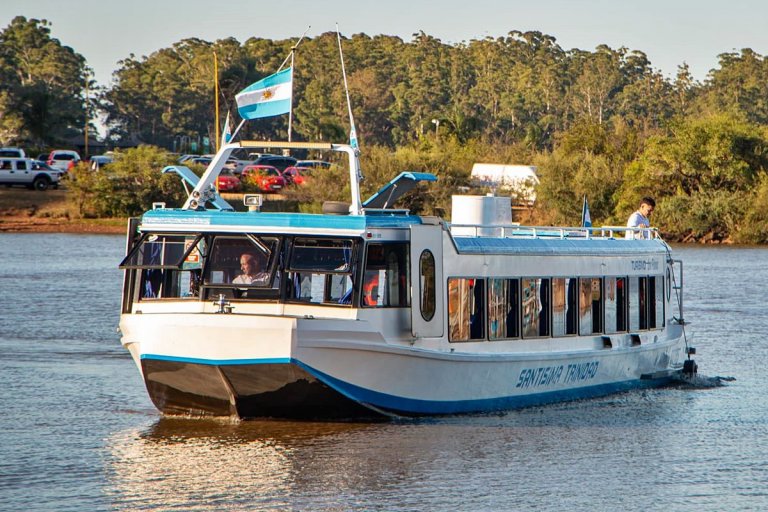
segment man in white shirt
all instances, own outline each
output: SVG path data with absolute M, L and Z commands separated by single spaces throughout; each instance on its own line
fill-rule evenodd
M 628 220 L 627 225 L 628 228 L 650 228 L 650 222 L 649 217 L 655 208 L 655 202 L 653 198 L 649 197 L 644 197 L 641 201 L 638 210 L 631 214 Z M 628 230 L 626 233 L 626 238 L 651 238 L 651 232 L 646 229 L 641 230 Z
M 269 272 L 262 268 L 262 265 L 255 255 L 250 253 L 243 253 L 240 258 L 241 269 L 243 273 L 235 277 L 232 282 L 235 284 L 263 284 L 269 277 Z

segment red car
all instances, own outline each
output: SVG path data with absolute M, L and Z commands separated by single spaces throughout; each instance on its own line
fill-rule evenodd
M 312 169 L 307 167 L 298 167 L 292 166 L 287 168 L 283 172 L 283 176 L 286 180 L 288 184 L 302 185 L 306 183 L 306 179 L 309 178 L 312 171 Z
M 239 190 L 241 186 L 241 181 L 235 176 L 231 174 L 219 174 L 217 181 L 218 190 L 221 192 L 230 192 Z
M 284 188 L 286 184 L 286 180 L 276 167 L 268 165 L 249 165 L 244 168 L 242 172 L 242 179 L 248 182 L 256 185 L 261 192 L 278 192 Z

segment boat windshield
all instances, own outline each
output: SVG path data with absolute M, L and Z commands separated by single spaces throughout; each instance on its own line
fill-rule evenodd
M 200 260 L 200 253 L 204 252 L 204 243 L 201 235 L 155 234 L 145 234 L 121 263 L 119 268 L 124 269 L 130 268 L 134 269 L 199 268 Z
M 327 273 L 349 273 L 352 259 L 352 241 L 341 239 L 303 238 L 296 238 L 293 248 L 289 268 L 295 271 L 313 271 Z
M 227 285 L 236 285 L 246 287 L 277 287 L 274 278 L 274 271 L 278 260 L 280 239 L 276 237 L 270 237 L 249 235 L 247 236 L 217 236 L 214 240 L 206 268 L 204 279 L 204 284 L 208 286 Z

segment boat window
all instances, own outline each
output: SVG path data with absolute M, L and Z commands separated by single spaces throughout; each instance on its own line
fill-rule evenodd
M 289 272 L 288 277 L 287 300 L 318 304 L 351 304 L 352 282 L 352 275 L 315 273 L 307 272 Z
M 549 320 L 550 310 L 550 279 L 546 278 L 527 278 L 521 280 L 522 288 L 521 300 L 522 302 L 522 336 L 525 338 L 531 338 L 549 336 L 550 332 Z
M 138 280 L 138 296 L 140 300 L 174 298 L 194 298 L 199 296 L 200 278 L 203 258 L 206 253 L 206 245 L 202 235 L 154 234 L 144 234 L 121 263 L 120 268 L 141 271 L 134 275 Z
M 199 270 L 152 269 L 151 269 L 145 269 L 141 271 L 139 296 L 141 300 L 152 299 L 183 298 L 195 298 L 199 296 L 200 274 Z
M 653 329 L 663 327 L 664 323 L 664 309 L 663 276 L 650 276 L 648 279 L 648 328 Z
M 448 284 L 449 341 L 455 342 L 462 341 L 485 340 L 485 335 L 485 301 L 484 280 L 472 278 L 449 278 Z
M 435 278 L 436 274 L 435 267 L 435 258 L 431 251 L 425 250 L 421 253 L 419 262 L 420 276 L 419 275 L 421 293 L 420 302 L 420 310 L 422 317 L 425 321 L 431 321 L 435 314 L 436 310 L 436 285 Z
M 519 279 L 488 279 L 488 319 L 489 339 L 496 340 L 515 338 L 519 338 L 520 334 L 519 319 L 520 302 L 519 297 Z
M 579 323 L 579 335 L 587 335 L 602 332 L 602 321 L 601 278 L 580 278 L 580 294 L 579 302 L 580 306 Z
M 607 277 L 604 281 L 604 304 L 605 326 L 605 332 L 609 334 L 627 331 L 627 277 Z
M 630 277 L 629 282 L 629 314 L 630 322 L 629 326 L 631 331 L 643 330 L 648 328 L 648 295 L 647 290 L 648 286 L 648 277 Z
M 143 236 L 119 265 L 119 269 L 153 269 L 174 268 L 178 269 L 185 268 L 199 268 L 201 254 L 205 254 L 205 246 L 201 235 L 158 234 L 152 233 Z
M 372 243 L 367 246 L 365 267 L 361 298 L 361 306 L 366 307 L 408 307 L 408 270 L 409 266 L 408 257 L 408 245 L 404 243 L 388 244 Z
M 280 240 L 275 237 L 269 237 L 249 235 L 247 236 L 217 236 L 214 240 L 206 267 L 205 280 L 205 286 L 221 286 L 236 287 L 246 289 L 250 287 L 271 288 L 277 288 L 277 279 L 273 276 L 280 252 L 279 248 Z
M 349 239 L 330 239 L 297 237 L 294 241 L 287 275 L 285 292 L 287 301 L 332 305 L 352 305 L 353 271 L 355 267 L 355 259 L 354 242 Z
M 578 279 L 572 278 L 552 278 L 552 324 L 553 336 L 558 336 L 573 335 L 577 334 L 578 304 Z
M 293 245 L 289 269 L 295 271 L 337 272 L 342 273 L 349 272 L 351 267 L 353 242 L 347 239 L 300 238 L 296 238 Z
M 665 326 L 665 312 L 664 289 L 664 280 L 663 276 L 657 276 L 655 280 L 656 284 L 656 323 L 654 327 L 661 328 Z

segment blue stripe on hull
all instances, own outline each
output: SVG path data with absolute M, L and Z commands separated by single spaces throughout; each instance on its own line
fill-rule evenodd
M 671 377 L 649 380 L 635 380 L 541 393 L 485 399 L 452 401 L 419 400 L 386 394 L 364 388 L 336 379 L 298 361 L 293 362 L 298 365 L 332 388 L 353 400 L 366 405 L 371 405 L 379 409 L 402 415 L 424 415 L 478 413 L 516 409 L 559 402 L 597 397 L 635 389 L 659 387 L 671 381 Z
M 142 354 L 139 359 L 146 359 L 195 364 L 218 366 L 247 365 L 270 364 L 289 364 L 296 362 L 290 358 L 269 358 L 247 359 L 226 359 L 220 360 L 159 355 L 155 354 Z
M 449 401 L 422 400 L 387 394 L 365 388 L 340 380 L 292 358 L 217 360 L 169 356 L 152 354 L 143 354 L 140 359 L 147 359 L 213 366 L 220 366 L 274 364 L 293 364 L 301 368 L 337 392 L 351 400 L 376 409 L 400 415 L 425 415 L 477 413 L 515 409 L 552 403 L 596 397 L 636 389 L 658 387 L 671 381 L 670 377 L 649 380 L 641 379 L 540 393 L 484 399 Z

